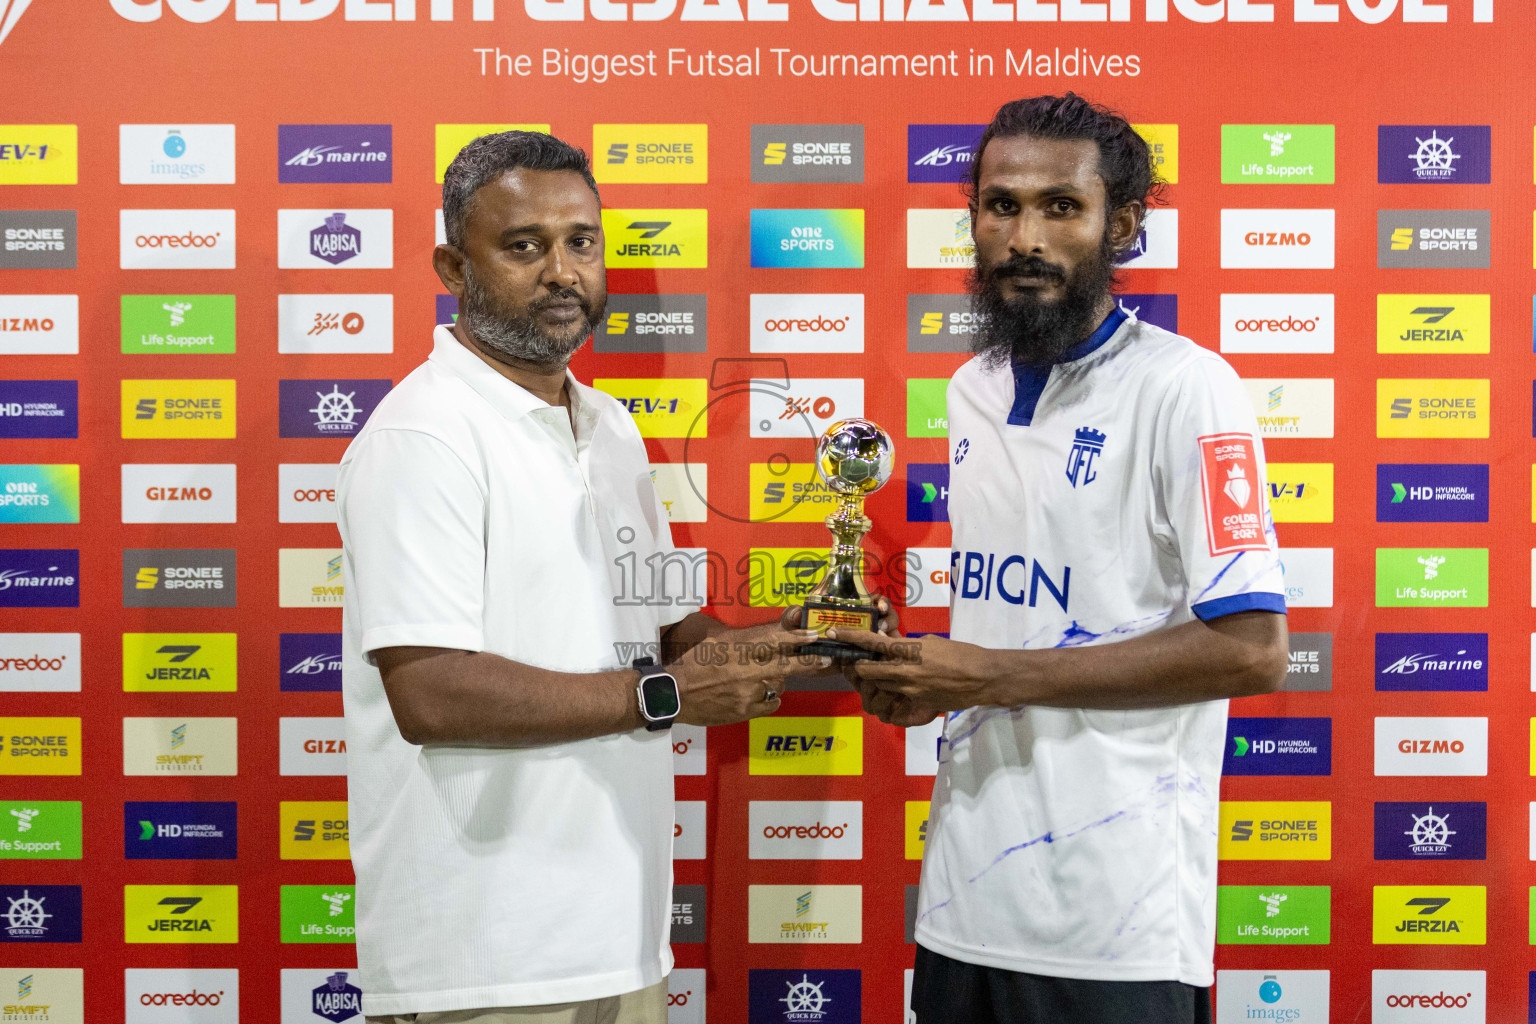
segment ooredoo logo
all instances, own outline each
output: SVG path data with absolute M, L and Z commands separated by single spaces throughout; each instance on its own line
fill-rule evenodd
M 231 209 L 120 210 L 120 269 L 233 269 L 235 265 L 235 211 Z
M 221 991 L 199 993 L 195 988 L 187 992 L 144 992 L 139 997 L 140 1004 L 146 1006 L 219 1006 L 225 993 Z
M 336 480 L 339 467 L 334 463 L 315 464 L 279 464 L 279 521 L 283 523 L 336 523 Z
M 80 654 L 80 633 L 0 633 L 0 692 L 79 692 L 81 687 Z
M 128 969 L 125 973 L 125 1024 L 234 1024 L 239 1018 L 239 972 L 235 969 Z
M 1334 351 L 1334 296 L 1330 294 L 1222 294 L 1221 299 L 1221 350 L 1225 352 L 1248 353 L 1330 353 Z
M 1442 991 L 1432 995 L 1412 994 L 1388 995 L 1385 1000 L 1385 1005 L 1389 1007 L 1448 1008 L 1465 1008 L 1469 1006 L 1473 997 L 1472 993 L 1449 995 Z
M 750 346 L 752 352 L 862 352 L 864 345 L 865 303 L 863 294 L 752 294 L 750 298 Z
M 749 805 L 749 858 L 754 859 L 837 859 L 854 860 L 863 857 L 862 829 L 863 806 L 861 801 L 752 801 Z

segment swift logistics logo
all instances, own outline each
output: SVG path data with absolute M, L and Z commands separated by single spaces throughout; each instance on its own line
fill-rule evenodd
M 909 463 L 906 487 L 906 518 L 908 522 L 948 522 L 949 462 L 935 463 Z
M 1229 269 L 1333 269 L 1335 257 L 1335 211 L 1331 209 L 1222 209 L 1220 213 L 1221 267 Z
M 748 890 L 748 941 L 752 943 L 858 943 L 862 941 L 862 885 L 749 885 Z
M 238 848 L 238 826 L 237 803 L 233 801 L 182 801 L 160 802 L 129 801 L 124 803 L 124 859 L 153 860 L 235 860 Z
M 1333 184 L 1335 179 L 1335 130 L 1333 125 L 1299 124 L 1277 125 L 1242 124 L 1223 124 L 1221 130 L 1221 181 L 1225 184 L 1261 183 L 1302 184 Z
M 394 298 L 392 294 L 325 294 L 279 294 L 278 299 L 278 353 L 283 354 L 380 354 L 393 352 L 394 328 Z
M 707 380 L 700 378 L 595 378 L 591 386 L 614 397 L 633 417 L 642 437 L 707 437 L 708 416 L 707 405 Z
M 708 211 L 704 209 L 606 209 L 602 210 L 602 225 L 606 251 L 605 261 L 608 268 L 694 269 L 708 267 Z
M 281 692 L 341 692 L 342 645 L 340 633 L 281 633 L 280 639 L 279 667 Z
M 120 416 L 121 436 L 125 439 L 230 439 L 236 437 L 237 425 L 236 381 L 232 379 L 208 380 L 180 379 L 123 379 L 120 384 Z
M 33 943 L 78 943 L 82 941 L 82 888 L 78 885 L 28 885 L 0 884 L 0 942 Z
M 1447 944 L 1486 945 L 1486 888 L 1481 886 L 1454 886 L 1373 886 L 1372 940 L 1374 944 Z
M 393 209 L 360 209 L 338 210 L 332 209 L 278 209 L 278 267 L 282 269 L 389 269 L 393 267 Z
M 754 719 L 749 725 L 749 775 L 863 775 L 863 720 L 859 717 L 774 717 L 770 719 Z
M 1376 518 L 1378 522 L 1489 522 L 1489 466 L 1485 464 L 1378 464 L 1376 476 Z
M 286 943 L 350 943 L 355 941 L 355 885 L 282 885 L 280 889 L 280 941 Z
M 236 214 L 234 209 L 121 209 L 120 214 L 120 269 L 234 269 L 236 265 Z
M 1376 553 L 1376 607 L 1487 607 L 1489 593 L 1488 548 L 1435 548 L 1431 549 L 1377 548 Z
M 35 439 L 76 438 L 78 434 L 78 382 L 71 380 L 0 380 L 0 439 Z
M 78 183 L 78 126 L 71 124 L 0 125 L 0 185 L 72 185 Z M 20 11 L 14 11 L 5 26 L 0 26 L 0 40 Z M 24 8 L 30 0 L 23 0 L 20 6 Z M 5 4 L 0 4 L 1 15 Z
M 280 801 L 279 834 L 280 858 L 286 860 L 346 860 L 350 858 L 348 813 L 346 801 Z
M 1377 294 L 1377 352 L 1396 354 L 1488 354 L 1491 347 L 1491 297 L 1486 294 Z
M 129 943 L 237 943 L 239 939 L 238 885 L 125 885 L 124 890 L 124 942 Z
M 975 247 L 972 235 L 969 211 L 965 209 L 908 208 L 907 213 L 907 268 L 948 268 L 969 269 L 974 265 Z
M 122 556 L 122 600 L 124 608 L 163 607 L 235 607 L 237 603 L 236 549 L 124 549 Z
M 1380 125 L 1378 129 L 1378 184 L 1488 184 L 1491 180 L 1491 125 Z
M 77 215 L 75 210 L 0 210 L 0 269 L 74 269 L 77 265 Z
M 338 548 L 280 548 L 279 553 L 279 607 L 338 607 L 342 602 L 344 595 L 343 550 Z
M 234 295 L 121 295 L 120 303 L 121 352 L 125 354 L 168 354 L 207 353 L 228 354 L 236 352 L 236 303 Z
M 1334 465 L 1330 463 L 1269 463 L 1266 468 L 1268 479 L 1270 509 L 1275 523 L 1332 523 L 1334 518 Z
M 233 633 L 124 633 L 122 637 L 123 688 L 124 692 L 237 692 L 237 635 Z
M 123 722 L 123 775 L 129 776 L 174 775 L 208 775 L 233 776 L 237 774 L 238 752 L 237 718 L 172 718 L 124 717 Z
M 1488 633 L 1376 633 L 1375 638 L 1375 690 L 1382 691 L 1425 692 L 1485 692 L 1488 688 Z
M 708 182 L 708 126 L 704 124 L 607 124 L 593 124 L 592 170 L 595 180 L 601 183 L 669 183 L 702 184 Z
M 373 411 L 392 387 L 392 381 L 385 379 L 284 379 L 279 381 L 279 436 L 285 438 L 316 438 L 353 437 L 360 431 Z
M 1376 802 L 1374 813 L 1374 860 L 1482 860 L 1486 858 L 1487 806 L 1485 802 L 1436 802 L 1431 804 L 1404 802 Z
M 1488 269 L 1491 264 L 1491 213 L 1487 210 L 1378 210 L 1377 217 L 1378 267 L 1384 269 Z
M 864 222 L 866 213 L 861 209 L 754 209 L 750 211 L 751 227 L 751 266 L 761 268 L 863 268 L 865 259 Z
M 1490 413 L 1489 408 L 1490 384 L 1489 379 L 1384 379 L 1377 379 L 1376 417 L 1377 437 L 1383 438 L 1489 438 Z
M 751 128 L 751 182 L 756 183 L 862 183 L 864 179 L 865 147 L 865 130 L 862 124 L 816 125 L 812 124 L 753 124 Z
M 1331 860 L 1331 802 L 1261 802 L 1221 801 L 1218 837 L 1219 860 Z
M 1 983 L 8 989 L 14 985 L 16 1003 L 5 1002 L 0 1012 L 16 1015 L 12 1019 L 20 1021 L 36 1021 L 40 1024 L 85 1024 L 83 970 L 79 968 L 42 968 L 22 967 L 8 969 L 0 973 Z M 4 12 L 6 0 L 0 0 L 0 13 Z M 141 1024 L 136 1020 L 129 1018 L 128 1024 Z M 15 0 L 25 7 L 28 0 Z M 5 37 L 0 30 L 0 41 Z M 215 1024 L 230 1024 L 222 1021 Z
M 23 295 L 25 294 L 0 295 L 0 355 L 73 355 L 79 352 L 79 297 L 71 294 Z
M 1488 719 L 1483 717 L 1376 717 L 1374 731 L 1375 775 L 1379 777 L 1401 776 L 1487 776 Z
M 592 334 L 593 351 L 601 353 L 622 352 L 682 352 L 701 353 L 707 350 L 708 328 L 708 300 L 705 294 L 619 294 L 609 294 L 604 320 Z
M 80 585 L 79 551 L 75 549 L 0 549 L 0 608 L 79 608 Z
M 119 184 L 152 185 L 234 184 L 236 179 L 236 133 L 234 124 L 120 124 L 119 129 Z
M 82 804 L 78 801 L 38 801 L 0 800 L 0 859 L 82 859 Z
M 1332 720 L 1328 718 L 1280 718 L 1232 718 L 1228 720 L 1226 749 L 1223 767 L 1223 775 L 1322 776 L 1331 775 Z
M 233 464 L 125 464 L 121 468 L 122 523 L 235 523 L 237 514 L 236 495 L 237 467 Z
M 1223 353 L 1257 353 L 1324 354 L 1333 352 L 1335 339 L 1335 297 L 1331 294 L 1224 294 L 1220 298 L 1221 335 L 1220 348 Z
M 34 523 L 39 524 L 79 523 L 79 466 L 75 464 L 42 465 L 0 464 L 0 524 Z
M 1327 945 L 1331 939 L 1331 890 L 1329 886 L 1273 885 L 1219 885 L 1217 893 L 1217 943 L 1222 944 L 1250 944 Z
M 385 124 L 349 124 L 326 125 L 304 124 L 279 124 L 278 129 L 278 182 L 284 184 L 391 183 L 393 165 L 392 126 Z

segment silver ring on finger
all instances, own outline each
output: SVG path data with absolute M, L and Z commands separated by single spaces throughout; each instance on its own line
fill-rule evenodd
M 772 686 L 765 684 L 765 693 L 763 699 L 763 703 L 773 702 L 779 698 L 778 692 L 774 690 Z

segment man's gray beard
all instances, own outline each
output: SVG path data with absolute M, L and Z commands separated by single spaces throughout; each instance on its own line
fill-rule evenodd
M 470 335 L 482 344 L 501 353 L 536 366 L 556 368 L 566 366 L 574 354 L 583 345 L 594 329 L 594 318 L 600 318 L 601 313 L 590 314 L 584 309 L 584 319 L 571 335 L 564 337 L 551 336 L 540 329 L 533 316 L 520 316 L 503 312 L 474 278 L 471 266 L 467 260 L 464 265 L 464 297 L 460 304 L 459 321 Z

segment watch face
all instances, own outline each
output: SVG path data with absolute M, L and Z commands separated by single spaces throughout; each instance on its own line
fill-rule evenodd
M 669 675 L 660 675 L 646 678 L 642 685 L 642 690 L 645 712 L 653 719 L 661 719 L 675 717 L 679 710 L 679 701 L 675 679 Z

